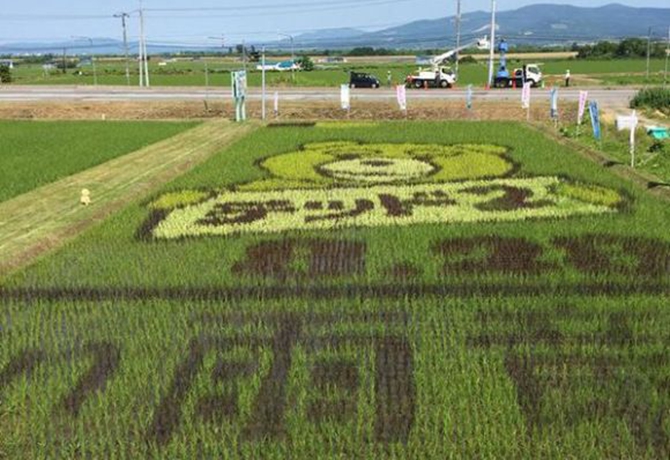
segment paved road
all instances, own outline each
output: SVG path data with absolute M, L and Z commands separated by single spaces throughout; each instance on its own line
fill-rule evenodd
M 132 101 L 177 101 L 200 100 L 208 98 L 230 98 L 230 89 L 180 88 L 170 88 L 166 87 L 146 89 L 119 87 L 79 87 L 5 86 L 0 88 L 0 101 L 80 101 L 85 102 L 102 101 L 106 102 L 115 101 L 127 102 Z M 338 101 L 340 96 L 338 88 L 307 88 L 287 89 L 268 89 L 267 94 L 268 100 L 272 99 L 276 90 L 282 101 Z M 635 93 L 635 89 L 616 89 L 588 88 L 590 99 L 595 99 L 605 105 L 616 106 L 626 106 Z M 461 88 L 446 90 L 408 90 L 408 100 L 465 100 L 466 90 Z M 479 100 L 502 101 L 520 99 L 520 90 L 493 90 L 475 89 L 474 97 Z M 395 91 L 388 89 L 369 90 L 365 89 L 353 89 L 352 94 L 353 99 L 376 101 L 395 100 Z M 579 96 L 579 89 L 569 89 L 561 88 L 558 95 L 562 100 L 577 101 Z M 534 100 L 544 100 L 549 98 L 549 89 L 536 89 L 533 94 Z M 257 87 L 250 90 L 249 99 L 258 101 L 261 97 L 261 91 Z

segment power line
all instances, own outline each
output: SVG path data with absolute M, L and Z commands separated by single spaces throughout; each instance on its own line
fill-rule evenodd
M 332 49 L 344 49 L 359 46 L 373 46 L 390 48 L 401 47 L 410 47 L 416 45 L 422 48 L 432 48 L 455 47 L 454 37 L 447 35 L 437 35 L 428 37 L 401 37 L 391 42 L 383 38 L 375 39 L 368 37 L 355 37 L 343 39 L 330 39 L 326 38 L 305 40 L 295 40 L 295 48 L 307 48 L 326 47 Z M 503 34 L 505 38 L 517 43 L 532 42 L 548 42 L 555 43 L 559 46 L 576 41 L 592 41 L 600 38 L 598 37 L 581 35 L 539 36 L 532 36 L 508 34 Z M 15 50 L 20 52 L 53 51 L 62 50 L 64 45 L 70 50 L 90 50 L 90 45 L 85 46 L 72 44 L 56 44 L 42 46 L 36 45 L 17 48 L 6 45 L 0 45 L 0 51 L 7 50 Z M 213 49 L 220 49 L 220 45 L 214 45 L 205 41 L 192 41 L 148 40 L 147 43 L 154 47 L 195 47 Z M 462 41 L 471 41 L 481 36 L 476 34 L 463 34 Z M 265 46 L 269 49 L 281 49 L 287 45 L 279 42 Z M 129 47 L 135 52 L 139 45 L 135 43 L 129 43 Z M 612 37 L 612 40 L 619 40 L 625 37 Z M 122 44 L 118 46 L 119 50 L 123 50 Z M 98 46 L 108 46 L 107 42 Z
M 60 21 L 83 20 L 110 20 L 112 15 L 65 15 L 51 14 L 47 15 L 41 14 L 35 15 L 0 15 L 0 20 L 5 21 Z
M 345 9 L 350 10 L 350 9 L 389 5 L 396 4 L 413 2 L 415 0 L 374 0 L 364 3 L 359 2 L 336 5 L 331 4 L 310 8 L 303 7 L 277 11 L 268 11 L 265 9 L 261 12 L 251 12 L 238 14 L 214 15 L 202 10 L 192 10 L 195 12 L 199 12 L 204 14 L 192 15 L 150 15 L 151 18 L 164 19 L 171 19 L 173 18 L 182 20 L 189 19 L 196 19 L 205 17 L 210 19 L 219 18 L 223 18 L 227 19 L 234 18 L 260 17 L 286 15 L 293 15 L 317 12 L 336 11 Z M 243 8 L 233 10 L 238 11 Z M 309 5 L 314 6 L 314 4 Z
M 29 52 L 48 51 L 60 51 L 66 48 L 71 51 L 74 50 L 84 50 L 82 49 L 90 50 L 92 46 L 88 45 L 82 45 L 60 44 L 56 44 L 52 45 L 30 47 L 21 47 L 17 48 L 4 45 L 0 45 L 0 51 L 7 50 L 15 50 L 21 53 Z
M 196 7 L 174 8 L 148 8 L 144 11 L 163 12 L 210 12 L 219 11 L 223 12 L 230 11 L 269 10 L 276 10 L 302 8 L 320 6 L 328 7 L 341 6 L 372 6 L 381 3 L 398 3 L 397 0 L 341 0 L 337 1 L 330 1 L 321 3 L 313 2 L 301 2 L 276 4 L 262 4 L 242 6 L 226 7 Z M 406 2 L 411 0 L 401 0 Z
M 279 33 L 290 34 L 299 39 L 299 34 L 327 31 L 333 30 L 333 27 L 322 27 L 320 28 L 290 29 L 276 30 L 271 31 L 265 30 L 254 30 L 242 32 L 226 32 L 226 37 L 241 37 L 257 36 L 274 37 Z M 173 39 L 199 39 L 214 38 L 221 40 L 222 36 L 215 36 L 220 32 L 214 31 L 210 33 L 188 34 L 160 34 L 152 35 L 153 39 L 157 41 L 161 41 Z M 376 30 L 404 25 L 404 22 L 363 24 L 362 25 L 352 24 L 348 27 L 361 30 L 361 34 L 373 33 L 376 31 L 364 30 L 367 29 L 378 29 Z M 52 41 L 62 40 L 64 37 L 55 37 L 41 39 L 41 41 Z M 4 38 L 0 37 L 0 40 L 9 40 L 12 38 Z M 39 39 L 26 40 L 21 41 L 40 41 Z M 355 35 L 350 38 L 355 38 Z

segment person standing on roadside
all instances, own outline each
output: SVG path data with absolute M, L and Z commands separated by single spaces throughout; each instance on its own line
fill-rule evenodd
M 390 70 L 388 71 L 387 72 L 387 86 L 390 88 L 392 85 L 392 74 Z
M 568 69 L 565 75 L 565 85 L 566 87 L 570 87 L 571 74 L 569 69 Z

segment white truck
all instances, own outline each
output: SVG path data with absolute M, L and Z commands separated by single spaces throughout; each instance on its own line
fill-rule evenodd
M 473 42 L 472 42 L 437 56 L 431 58 L 431 69 L 425 70 L 420 68 L 417 73 L 410 75 L 406 78 L 406 84 L 408 87 L 421 88 L 450 88 L 457 82 L 457 75 L 448 67 L 443 67 L 442 64 L 447 60 L 461 51 L 468 48 L 476 45 L 478 49 L 489 49 L 490 44 L 487 37 Z
M 420 88 L 429 87 L 451 88 L 455 83 L 457 79 L 453 71 L 445 67 L 438 67 L 438 69 L 425 71 L 421 69 L 416 73 L 407 77 L 406 82 L 408 87 Z
M 518 88 L 523 88 L 524 82 L 530 82 L 532 87 L 537 87 L 541 85 L 543 78 L 542 72 L 538 64 L 528 64 L 521 68 L 514 69 L 511 77 L 499 76 L 495 78 L 494 87 L 501 88 L 507 88 L 516 86 Z

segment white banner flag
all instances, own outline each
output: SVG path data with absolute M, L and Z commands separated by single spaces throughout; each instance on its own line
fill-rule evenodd
M 396 92 L 397 100 L 399 107 L 401 111 L 406 111 L 407 109 L 407 104 L 406 89 L 405 85 L 399 85 L 397 86 L 396 87 Z
M 522 94 L 522 108 L 524 109 L 528 109 L 530 108 L 531 96 L 531 89 L 532 83 L 530 82 L 526 82 L 523 87 Z
M 551 106 L 550 115 L 552 119 L 558 119 L 559 114 L 558 109 L 558 98 L 559 100 L 558 88 L 552 88 L 551 92 L 550 93 L 550 104 Z
M 634 110 L 631 116 L 630 139 L 631 168 L 635 168 L 636 163 L 635 158 L 635 135 L 639 120 L 635 111 Z
M 341 85 L 341 108 L 344 110 L 349 110 L 350 108 L 350 88 L 348 84 L 345 84 Z
M 578 124 L 580 125 L 582 124 L 584 113 L 585 115 L 586 106 L 588 98 L 588 91 L 580 91 L 579 98 Z

